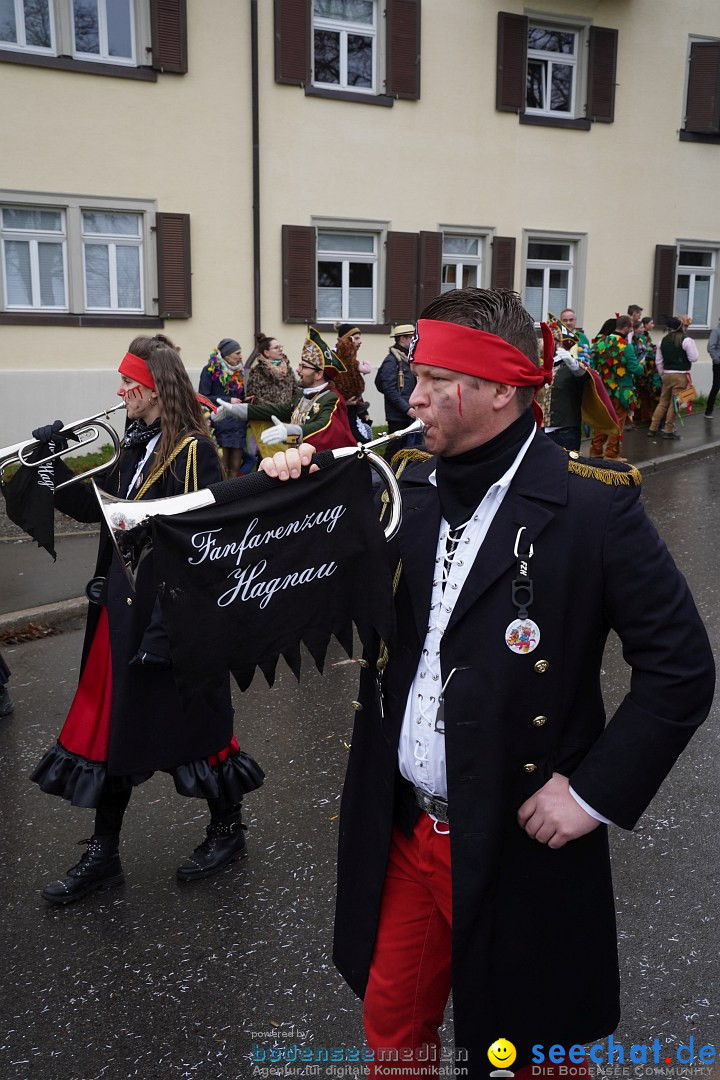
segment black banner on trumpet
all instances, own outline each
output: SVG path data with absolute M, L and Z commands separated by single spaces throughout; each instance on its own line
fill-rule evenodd
M 15 474 L 2 487 L 8 518 L 29 535 L 56 560 L 57 556 L 54 546 L 54 462 L 48 458 L 59 449 L 54 440 L 40 445 L 27 456 L 28 465 L 20 465 Z M 61 421 L 56 421 L 57 426 L 62 427 Z M 64 440 L 59 440 L 62 444 L 60 450 L 65 444 Z
M 298 678 L 301 664 L 300 645 L 304 643 L 321 671 L 330 639 L 334 635 L 350 656 L 353 643 L 353 622 L 365 646 L 375 633 L 387 641 L 392 629 L 392 593 L 388 554 L 373 498 L 370 467 L 366 461 L 354 456 L 311 475 L 282 484 L 262 494 L 220 506 L 216 505 L 175 516 L 159 516 L 152 519 L 155 572 L 164 620 L 169 634 L 177 683 L 182 696 L 189 701 L 220 674 L 230 669 L 242 690 L 248 687 L 258 666 L 272 686 L 278 659 L 282 655 Z

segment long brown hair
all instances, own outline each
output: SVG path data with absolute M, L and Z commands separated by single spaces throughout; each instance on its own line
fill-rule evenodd
M 157 453 L 157 467 L 164 470 L 167 466 L 169 457 L 180 441 L 187 436 L 208 438 L 207 426 L 194 390 L 178 352 L 167 337 L 159 334 L 152 337 L 139 336 L 130 343 L 129 352 L 145 361 L 155 382 L 161 413 L 161 436 Z

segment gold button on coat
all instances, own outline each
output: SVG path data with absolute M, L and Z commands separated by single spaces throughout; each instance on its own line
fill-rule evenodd
M 524 771 L 527 773 L 534 773 L 537 769 L 537 765 L 533 763 L 528 763 L 523 766 Z
M 547 717 L 543 715 L 539 715 L 534 717 L 532 721 L 533 726 L 540 727 L 544 726 L 547 722 Z
M 358 701 L 352 701 L 351 703 L 354 710 L 357 711 L 362 711 L 363 707 L 362 703 Z
M 549 662 L 546 660 L 538 660 L 534 665 L 535 672 L 542 674 L 548 670 L 549 666 Z

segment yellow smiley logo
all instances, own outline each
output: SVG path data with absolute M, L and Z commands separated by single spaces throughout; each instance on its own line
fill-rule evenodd
M 501 1038 L 495 1041 L 490 1047 L 488 1051 L 488 1058 L 492 1065 L 498 1068 L 507 1068 L 512 1065 L 515 1060 L 517 1055 L 515 1047 L 509 1040 Z

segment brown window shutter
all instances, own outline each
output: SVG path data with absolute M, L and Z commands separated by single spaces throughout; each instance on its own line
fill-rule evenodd
M 187 17 L 186 0 L 151 0 L 152 68 L 166 72 L 184 73 L 188 71 Z
M 495 236 L 492 241 L 491 287 L 495 289 L 514 289 L 515 256 L 516 242 L 514 237 L 505 237 Z
M 653 319 L 659 324 L 674 314 L 677 250 L 675 246 L 665 245 L 657 245 L 655 249 L 655 258 L 653 296 Z
M 190 255 L 190 218 L 188 214 L 165 213 L 156 213 L 156 230 L 158 273 L 158 314 L 164 318 L 190 318 L 192 314 Z
M 417 305 L 417 283 L 419 238 L 417 234 L 404 232 L 389 232 L 387 236 L 386 251 L 386 295 L 384 323 L 415 322 Z
M 442 240 L 442 234 L 438 232 L 421 231 L 419 235 L 417 308 L 418 318 L 420 313 L 429 302 L 441 292 Z
M 420 98 L 420 53 L 421 31 L 421 0 L 387 0 L 386 26 L 387 30 L 387 56 L 386 89 L 388 94 L 399 98 L 416 100 Z
M 615 90 L 618 37 L 618 30 L 591 26 L 589 36 L 588 87 L 586 117 L 592 121 L 609 123 L 614 121 Z
M 685 130 L 689 132 L 715 134 L 720 133 L 720 42 L 693 42 L 691 45 L 685 123 Z
M 500 11 L 498 15 L 496 106 L 497 110 L 519 113 L 525 111 L 527 73 L 527 47 L 529 22 L 527 17 Z
M 275 81 L 284 84 L 303 86 L 310 83 L 310 60 L 311 0 L 275 0 L 274 11 L 275 57 Z
M 316 231 L 314 227 L 283 225 L 282 230 L 283 315 L 283 321 L 290 323 L 307 323 L 314 322 L 316 318 Z

